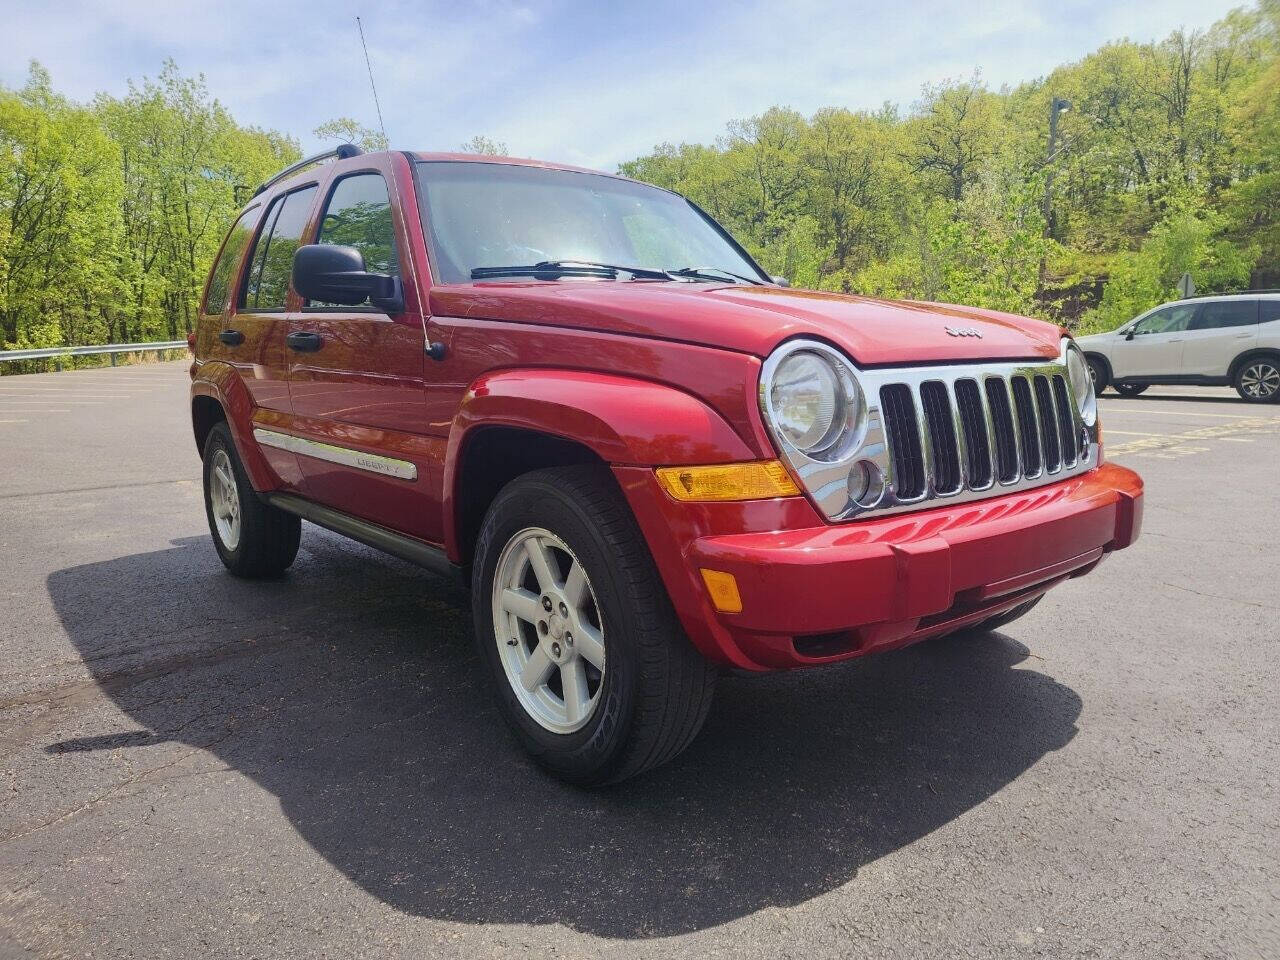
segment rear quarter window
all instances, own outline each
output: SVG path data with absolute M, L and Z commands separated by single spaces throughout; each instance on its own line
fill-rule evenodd
M 270 207 L 264 225 L 258 234 L 240 305 L 248 311 L 261 310 L 280 310 L 285 308 L 291 279 L 293 256 L 301 241 L 317 188 L 313 185 L 276 198 Z
M 226 306 L 233 286 L 234 276 L 262 209 L 256 206 L 243 212 L 233 225 L 226 238 L 210 276 L 203 313 L 207 315 L 221 314 Z
M 1265 323 L 1280 320 L 1280 299 L 1267 299 L 1260 302 L 1260 322 Z

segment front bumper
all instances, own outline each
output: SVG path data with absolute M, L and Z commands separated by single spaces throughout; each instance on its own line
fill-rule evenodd
M 687 515 L 688 508 L 655 491 L 666 503 L 648 500 L 638 476 L 621 477 L 687 633 L 703 653 L 715 660 L 747 669 L 776 669 L 828 662 L 905 644 L 987 619 L 1033 598 L 1064 579 L 1088 572 L 1106 553 L 1130 545 L 1140 533 L 1143 484 L 1136 472 L 1106 463 L 1095 471 L 1036 489 L 975 502 L 839 525 L 777 523 L 778 529 L 723 533 L 727 516 Z M 716 613 L 701 586 L 700 568 L 732 573 L 743 601 L 741 613 Z M 655 532 L 651 521 L 661 516 L 668 526 Z

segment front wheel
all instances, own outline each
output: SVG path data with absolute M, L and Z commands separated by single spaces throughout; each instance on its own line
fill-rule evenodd
M 515 479 L 501 491 L 484 518 L 473 565 L 473 604 L 477 643 L 494 680 L 499 708 L 522 744 L 543 767 L 568 782 L 587 785 L 621 781 L 674 758 L 691 742 L 704 721 L 712 699 L 715 672 L 684 635 L 636 523 L 607 470 L 576 466 L 535 471 Z
M 1109 382 L 1108 370 L 1105 364 L 1099 359 L 1095 357 L 1087 357 L 1087 364 L 1094 388 L 1095 395 L 1100 395 L 1107 386 Z
M 1237 372 L 1234 385 L 1239 395 L 1248 402 L 1260 403 L 1273 402 L 1280 398 L 1280 361 L 1270 358 L 1260 358 L 1246 361 Z

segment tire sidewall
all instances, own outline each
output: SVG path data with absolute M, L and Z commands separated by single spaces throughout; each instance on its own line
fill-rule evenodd
M 232 569 L 237 569 L 247 538 L 247 513 L 249 506 L 246 502 L 246 493 L 249 481 L 242 467 L 229 431 L 224 423 L 218 423 L 211 429 L 205 444 L 203 456 L 203 493 L 206 516 L 214 545 L 225 565 Z M 236 482 L 236 491 L 241 513 L 241 536 L 236 548 L 232 550 L 225 545 L 217 528 L 212 507 L 211 490 L 214 455 L 218 449 L 226 450 Z
M 1093 357 L 1086 357 L 1086 362 L 1094 376 L 1094 382 L 1095 394 L 1099 395 L 1106 389 L 1109 384 L 1109 378 L 1106 364 L 1102 361 Z
M 484 522 L 476 550 L 472 586 L 475 635 L 479 650 L 490 671 L 499 708 L 518 739 L 542 763 L 572 780 L 576 776 L 594 781 L 608 778 L 608 771 L 620 763 L 634 711 L 640 665 L 637 645 L 630 634 L 626 585 L 619 582 L 607 543 L 584 508 L 544 479 L 527 477 L 510 484 L 498 497 Z M 593 589 L 601 617 L 606 649 L 606 666 L 598 701 L 585 727 L 571 734 L 558 734 L 546 729 L 527 713 L 511 686 L 498 651 L 492 609 L 492 590 L 498 560 L 511 537 L 531 526 L 543 527 L 562 539 L 583 566 Z
M 1280 391 L 1267 397 L 1258 397 L 1247 394 L 1243 387 L 1243 380 L 1246 370 L 1257 363 L 1266 363 L 1277 369 L 1280 369 L 1280 361 L 1267 356 L 1258 356 L 1241 364 L 1236 373 L 1234 386 L 1239 396 L 1246 402 L 1256 404 L 1280 403 Z

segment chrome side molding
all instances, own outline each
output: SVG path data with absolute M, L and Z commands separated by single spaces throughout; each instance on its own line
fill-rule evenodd
M 416 482 L 418 475 L 417 466 L 411 462 L 316 441 L 262 428 L 255 427 L 253 433 L 255 440 L 261 444 L 371 472 Z

